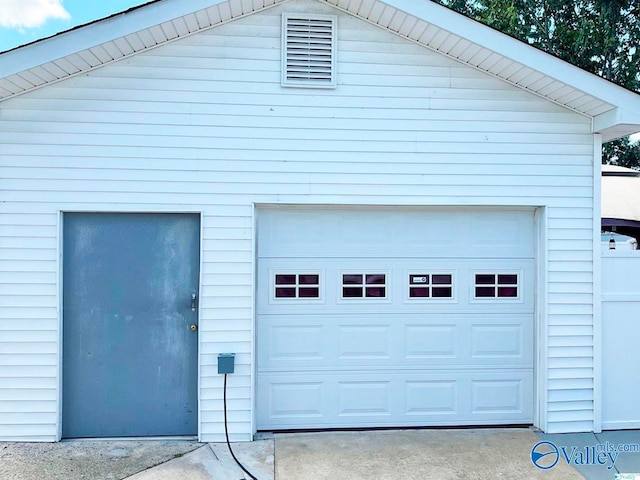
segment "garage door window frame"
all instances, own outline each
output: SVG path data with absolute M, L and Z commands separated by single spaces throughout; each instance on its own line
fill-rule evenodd
M 404 274 L 405 290 L 405 303 L 430 303 L 434 302 L 441 303 L 457 303 L 457 282 L 458 276 L 456 270 L 442 270 L 420 269 L 414 269 L 410 270 L 405 270 Z M 411 297 L 412 289 L 421 288 L 420 284 L 411 279 L 415 277 L 427 277 L 427 283 L 424 283 L 424 288 L 429 288 L 429 295 L 422 297 L 417 296 Z M 433 296 L 433 287 L 438 288 L 451 288 L 451 296 Z M 450 283 L 433 283 L 433 276 L 451 276 Z
M 483 270 L 479 271 L 472 271 L 469 284 L 471 289 L 470 299 L 471 303 L 523 303 L 522 291 L 524 286 L 522 284 L 523 274 L 522 270 Z M 493 295 L 487 296 L 477 296 L 477 288 L 493 288 Z M 499 295 L 502 288 L 514 288 L 518 291 L 516 296 Z M 501 283 L 500 277 L 505 276 L 516 276 L 516 283 Z M 491 283 L 478 282 L 478 276 L 493 276 L 494 278 Z
M 337 281 L 338 292 L 336 297 L 339 304 L 385 303 L 390 303 L 392 299 L 390 290 L 391 284 L 391 273 L 389 270 L 377 269 L 365 270 L 339 270 Z M 385 297 L 375 296 L 367 296 L 367 288 L 384 288 Z M 362 296 L 344 296 L 344 288 L 362 288 Z M 366 277 L 379 276 L 384 275 L 384 283 L 369 283 Z M 345 283 L 345 276 L 361 276 L 361 283 Z
M 274 304 L 299 303 L 324 303 L 324 270 L 318 270 L 310 271 L 304 270 L 278 270 L 269 270 L 270 284 L 270 292 L 269 303 Z M 300 290 L 307 288 L 318 288 L 318 296 L 308 296 L 300 295 Z M 281 288 L 295 289 L 295 296 L 278 296 L 277 291 Z M 287 284 L 279 284 L 277 278 L 283 276 L 291 276 L 295 277 L 295 282 Z M 300 281 L 303 276 L 317 276 L 318 280 L 317 284 L 306 283 Z

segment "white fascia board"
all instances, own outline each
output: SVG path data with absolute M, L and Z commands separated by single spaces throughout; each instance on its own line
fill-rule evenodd
M 632 111 L 622 107 L 618 107 L 597 116 L 593 120 L 593 133 L 602 133 L 604 141 L 608 141 L 628 135 L 634 134 L 640 132 L 640 110 Z M 616 129 L 612 135 L 607 132 L 611 129 Z
M 631 125 L 625 124 L 623 125 L 619 125 L 614 128 L 610 130 L 603 130 L 599 132 L 594 132 L 600 134 L 602 138 L 603 143 L 606 143 L 612 141 L 635 134 L 640 132 L 640 125 L 636 124 Z
M 182 16 L 226 2 L 228 0 L 161 0 L 140 7 L 128 12 L 124 12 L 54 36 L 46 39 L 11 50 L 0 55 L 0 77 L 6 77 L 46 63 L 145 29 L 174 19 Z
M 549 77 L 571 86 L 605 102 L 618 106 L 623 106 L 640 111 L 640 95 L 626 89 L 527 44 L 431 1 L 401 0 L 385 0 L 386 3 L 408 14 L 415 16 L 446 30 L 462 38 L 491 50 L 500 55 L 523 64 Z

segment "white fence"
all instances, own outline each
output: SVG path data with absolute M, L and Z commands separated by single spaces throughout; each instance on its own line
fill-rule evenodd
M 603 408 L 602 413 L 603 429 L 640 428 L 640 250 L 602 250 L 602 333 L 603 337 L 602 352 L 602 382 Z

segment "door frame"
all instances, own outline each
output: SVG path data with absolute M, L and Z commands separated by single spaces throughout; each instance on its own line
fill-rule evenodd
M 62 435 L 63 409 L 62 410 L 63 396 L 63 336 L 64 332 L 63 305 L 63 267 L 64 215 L 73 213 L 96 214 L 194 214 L 199 216 L 199 260 L 198 285 L 199 301 L 202 286 L 203 264 L 203 222 L 204 214 L 202 210 L 187 210 L 183 209 L 169 210 L 139 209 L 131 210 L 95 209 L 66 209 L 57 211 L 57 224 L 56 232 L 57 236 L 56 249 L 56 267 L 58 288 L 56 293 L 57 297 L 58 341 L 56 381 L 57 385 L 56 412 L 57 412 L 56 441 L 61 441 Z M 196 414 L 197 430 L 197 440 L 201 441 L 202 430 L 201 425 L 201 400 L 200 396 L 201 380 L 201 364 L 200 360 L 201 342 L 200 332 L 202 323 L 201 308 L 201 302 L 197 301 L 197 308 L 198 328 L 196 345 L 197 365 L 197 377 L 196 381 L 197 395 L 197 410 Z

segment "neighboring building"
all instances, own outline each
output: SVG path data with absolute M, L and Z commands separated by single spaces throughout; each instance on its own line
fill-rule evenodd
M 228 415 L 231 440 L 250 440 L 258 430 L 403 426 L 532 424 L 547 432 L 599 431 L 602 427 L 602 345 L 600 273 L 600 159 L 602 142 L 640 131 L 640 96 L 426 0 L 162 0 L 0 55 L 1 222 L 0 357 L 0 440 L 55 441 L 63 437 L 172 435 L 197 434 L 201 441 L 224 440 L 223 377 L 217 370 L 219 353 L 235 353 L 235 372 L 228 377 Z
M 601 204 L 602 230 L 610 232 L 615 232 L 634 237 L 637 242 L 640 237 L 640 171 L 613 165 L 602 165 L 602 200 Z

